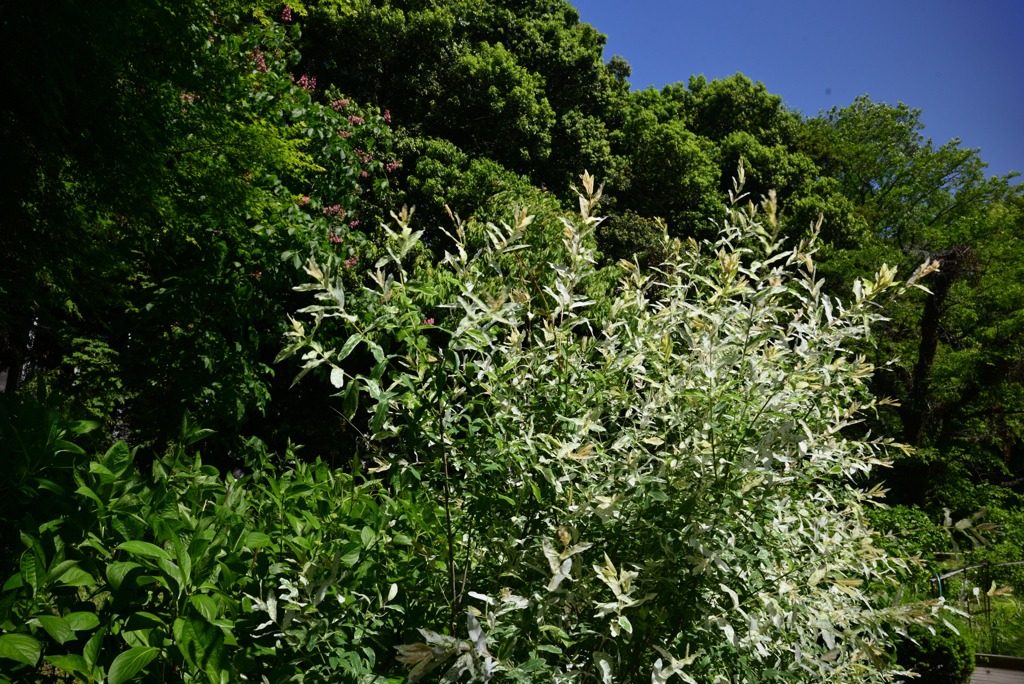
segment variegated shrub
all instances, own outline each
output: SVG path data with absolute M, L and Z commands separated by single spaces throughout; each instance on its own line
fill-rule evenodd
M 490 246 L 468 254 L 460 224 L 443 268 L 458 288 L 443 322 L 426 321 L 425 299 L 437 296 L 431 283 L 403 271 L 402 257 L 418 239 L 404 211 L 372 279 L 373 311 L 358 315 L 347 310 L 336 263 L 308 264 L 317 303 L 302 311 L 313 323 L 295 321 L 285 354 L 304 353 L 308 369 L 326 366 L 351 418 L 369 410 L 366 462 L 409 512 L 400 524 L 418 545 L 425 574 L 396 592 L 406 611 L 396 658 L 411 668 L 408 679 L 588 682 L 756 682 L 774 680 L 868 682 L 892 679 L 891 642 L 908 624 L 937 616 L 942 603 L 903 603 L 898 589 L 906 561 L 881 553 L 863 515 L 878 493 L 857 486 L 897 445 L 866 435 L 857 418 L 881 403 L 867 394 L 864 381 L 874 370 L 847 350 L 881 315 L 878 301 L 914 284 L 898 285 L 889 269 L 858 285 L 849 308 L 823 294 L 810 239 L 788 250 L 776 233 L 774 196 L 763 201 L 761 215 L 742 195 L 742 167 L 729 219 L 715 244 L 665 240 L 666 261 L 654 272 L 623 261 L 621 288 L 604 320 L 589 319 L 583 284 L 594 272 L 595 254 L 589 237 L 601 220 L 594 215 L 601 192 L 584 173 L 578 219 L 563 219 L 565 263 L 552 265 L 554 286 L 543 288 L 502 268 L 530 230 L 531 216 L 517 211 L 515 225 L 488 226 Z M 339 319 L 351 335 L 341 350 L 320 347 L 317 330 L 329 318 Z M 371 374 L 349 374 L 345 358 L 360 347 L 377 360 Z

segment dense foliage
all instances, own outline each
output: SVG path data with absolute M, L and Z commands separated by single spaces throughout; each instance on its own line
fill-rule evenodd
M 1024 393 L 1022 387 L 1024 187 L 986 174 L 979 152 L 923 138 L 920 111 L 864 98 L 808 119 L 743 74 L 630 92 L 628 64 L 602 54 L 605 39 L 564 0 L 330 0 L 284 5 L 249 1 L 20 4 L 2 17 L 3 101 L 0 114 L 0 457 L 9 475 L 0 485 L 0 676 L 16 681 L 393 681 L 490 679 L 598 682 L 799 680 L 880 681 L 891 675 L 908 625 L 943 619 L 925 581 L 943 564 L 1024 559 Z M 1024 590 L 1020 568 L 994 572 L 988 596 Z M 1020 611 L 1004 601 L 998 619 Z
M 919 672 L 923 681 L 938 684 L 968 684 L 974 669 L 974 647 L 970 640 L 947 627 L 941 626 L 933 632 L 919 626 L 912 626 L 899 648 L 899 661 L 904 667 Z

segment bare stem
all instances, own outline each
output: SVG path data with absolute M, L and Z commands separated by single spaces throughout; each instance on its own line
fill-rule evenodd
M 438 407 L 439 435 L 444 471 L 444 498 L 448 552 L 448 566 L 451 589 L 450 618 L 450 635 L 455 637 L 456 601 L 456 572 L 454 560 L 454 541 L 451 518 L 450 505 L 450 479 L 448 465 L 448 456 L 444 440 L 444 423 L 443 402 L 441 388 L 438 386 Z

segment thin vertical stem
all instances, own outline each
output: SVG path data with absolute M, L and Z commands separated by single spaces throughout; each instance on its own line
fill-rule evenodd
M 450 635 L 455 637 L 456 599 L 456 573 L 454 559 L 454 541 L 451 518 L 450 505 L 450 480 L 448 464 L 448 456 L 444 440 L 444 420 L 443 397 L 440 386 L 438 386 L 438 405 L 439 437 L 444 469 L 444 498 L 448 552 L 448 566 L 451 589 L 450 616 Z

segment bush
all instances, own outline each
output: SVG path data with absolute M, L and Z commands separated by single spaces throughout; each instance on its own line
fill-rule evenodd
M 975 668 L 975 651 L 973 643 L 966 632 L 958 633 L 948 626 L 940 623 L 935 625 L 930 629 L 924 626 L 916 625 L 910 627 L 906 636 L 897 644 L 897 661 L 900 666 L 918 673 L 922 677 L 913 681 L 923 684 L 967 684 Z
M 374 470 L 407 509 L 413 537 L 429 561 L 417 571 L 417 585 L 398 588 L 406 603 L 405 637 L 396 660 L 378 657 L 378 672 L 394 677 L 398 662 L 411 666 L 410 683 L 438 667 L 445 680 L 665 682 L 674 674 L 687 682 L 759 681 L 810 676 L 850 682 L 884 681 L 892 633 L 941 610 L 942 601 L 902 604 L 895 595 L 906 565 L 877 548 L 878 537 L 865 522 L 865 504 L 881 494 L 852 486 L 896 446 L 887 440 L 854 437 L 859 414 L 880 405 L 865 390 L 872 368 L 846 351 L 879 318 L 874 300 L 898 285 L 887 267 L 871 282 L 858 282 L 850 309 L 822 294 L 808 240 L 786 252 L 774 230 L 774 206 L 766 202 L 768 228 L 755 222 L 753 212 L 736 212 L 715 243 L 666 241 L 664 264 L 648 272 L 623 264 L 621 291 L 601 318 L 588 314 L 587 281 L 594 276 L 596 207 L 600 192 L 585 174 L 580 219 L 563 218 L 563 260 L 533 284 L 544 293 L 510 291 L 500 275 L 534 219 L 518 213 L 513 225 L 490 225 L 480 249 L 466 249 L 466 230 L 458 229 L 444 265 L 457 287 L 442 331 L 430 316 L 432 285 L 404 271 L 401 257 L 418 239 L 405 214 L 396 217 L 392 257 L 378 262 L 366 311 L 346 307 L 335 262 L 308 265 L 315 302 L 293 326 L 284 356 L 301 353 L 306 369 L 328 369 L 347 417 L 365 427 Z M 317 330 L 328 317 L 347 326 L 349 339 L 340 347 L 325 346 Z M 371 374 L 350 372 L 345 359 L 359 346 L 378 361 Z
M 19 681 L 51 680 L 58 670 L 87 681 L 286 682 L 418 682 L 438 671 L 443 682 L 642 682 L 756 682 L 818 678 L 850 683 L 887 681 L 894 635 L 942 610 L 942 601 L 901 603 L 897 591 L 907 565 L 879 549 L 880 538 L 865 522 L 865 505 L 881 493 L 852 486 L 894 447 L 889 441 L 854 437 L 858 414 L 879 405 L 864 389 L 872 368 L 844 351 L 878 317 L 871 299 L 896 286 L 889 269 L 856 288 L 856 304 L 848 309 L 822 295 L 809 242 L 784 252 L 776 235 L 739 212 L 714 245 L 669 241 L 655 278 L 624 264 L 622 292 L 597 315 L 587 316 L 586 281 L 594 276 L 593 212 L 600 194 L 586 174 L 579 221 L 563 217 L 562 262 L 534 280 L 536 295 L 507 290 L 499 277 L 533 219 L 515 212 L 515 226 L 489 226 L 480 250 L 466 250 L 464 229 L 454 237 L 460 253 L 445 260 L 451 313 L 443 328 L 429 318 L 439 293 L 434 283 L 415 280 L 402 266 L 417 240 L 403 212 L 358 306 L 347 309 L 340 263 L 308 264 L 316 303 L 302 310 L 312 325 L 295 320 L 283 357 L 300 353 L 307 371 L 326 370 L 367 457 L 342 470 L 270 457 L 258 449 L 251 477 L 223 478 L 191 451 L 203 432 L 186 423 L 174 447 L 143 474 L 123 442 L 73 469 L 75 486 L 40 521 L 25 519 L 19 531 L 20 551 L 0 594 L 0 663 Z M 323 343 L 325 319 L 348 336 L 339 349 Z M 347 367 L 355 348 L 367 358 Z

